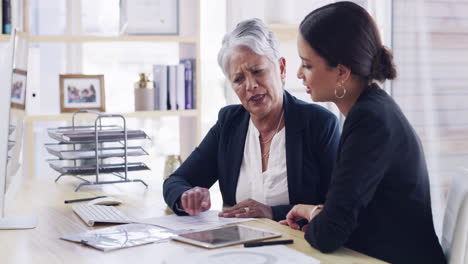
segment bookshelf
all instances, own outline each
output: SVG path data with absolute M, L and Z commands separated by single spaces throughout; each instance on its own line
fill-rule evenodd
M 0 34 L 0 42 L 8 42 L 10 39 L 10 35 L 4 34 Z
M 299 25 L 293 24 L 268 24 L 269 28 L 274 32 L 277 38 L 281 41 L 293 41 L 297 40 L 298 30 Z
M 187 157 L 201 140 L 201 104 L 200 47 L 200 0 L 179 0 L 179 35 L 122 35 L 102 36 L 74 34 L 77 31 L 70 31 L 65 34 L 59 35 L 30 35 L 29 39 L 30 43 L 61 43 L 75 45 L 92 42 L 114 43 L 125 42 L 166 43 L 176 43 L 179 47 L 179 58 L 195 58 L 195 103 L 196 109 L 188 110 L 146 111 L 142 111 L 122 113 L 125 117 L 146 119 L 151 118 L 155 119 L 165 117 L 173 117 L 178 118 L 179 122 L 180 154 L 183 159 Z M 25 151 L 25 162 L 28 168 L 27 174 L 32 176 L 34 172 L 35 159 L 34 154 L 34 126 L 39 122 L 62 121 L 71 120 L 71 114 L 64 113 L 58 114 L 46 114 L 36 113 L 33 115 L 27 112 L 20 113 L 16 111 L 12 115 L 21 116 L 24 121 L 25 146 L 28 146 L 29 151 Z M 29 14 L 29 0 L 23 0 L 23 14 Z M 22 18 L 24 26 L 23 30 L 28 31 L 29 25 L 29 17 Z M 11 36 L 0 34 L 0 42 L 8 42 Z M 69 2 L 66 6 L 72 9 L 76 6 L 75 0 L 66 0 Z M 72 16 L 71 9 L 66 14 Z
M 196 44 L 198 42 L 197 38 L 188 36 L 176 36 L 136 35 L 109 36 L 76 35 L 74 36 L 70 35 L 68 36 L 31 36 L 30 40 L 34 42 L 123 42 L 127 41 L 138 42 L 168 42 Z

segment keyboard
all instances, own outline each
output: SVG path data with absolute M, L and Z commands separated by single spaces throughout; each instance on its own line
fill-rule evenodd
M 130 218 L 125 215 L 119 210 L 113 206 L 80 204 L 75 205 L 71 205 L 73 210 L 88 226 L 92 226 L 96 223 L 129 223 L 134 222 Z

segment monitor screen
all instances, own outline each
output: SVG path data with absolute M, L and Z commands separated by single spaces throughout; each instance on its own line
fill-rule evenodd
M 7 216 L 6 211 L 6 195 L 9 176 L 19 172 L 19 155 L 21 147 L 20 143 L 22 140 L 22 120 L 21 116 L 24 116 L 25 95 L 28 60 L 29 41 L 28 35 L 15 29 L 12 33 L 9 46 L 7 48 L 0 70 L 0 87 L 1 91 L 0 102 L 0 138 L 0 229 L 21 229 L 34 228 L 37 222 L 37 218 L 28 216 Z M 23 112 L 20 117 L 11 118 L 11 105 Z

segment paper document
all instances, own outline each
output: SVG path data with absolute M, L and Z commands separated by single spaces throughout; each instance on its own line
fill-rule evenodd
M 213 264 L 236 264 L 240 263 L 245 264 L 254 264 L 266 263 L 270 264 L 291 263 L 314 264 L 319 264 L 320 261 L 301 252 L 294 250 L 283 245 L 279 245 L 275 246 L 271 246 L 251 248 L 236 248 L 205 251 L 188 255 L 184 254 L 176 257 L 172 256 L 164 262 L 168 264 L 183 263 L 187 263 L 188 258 L 192 264 L 204 264 L 208 263 Z
M 61 237 L 61 239 L 69 241 L 81 243 L 101 250 L 106 251 L 130 247 L 140 245 L 156 242 L 162 242 L 166 241 L 175 234 L 166 229 L 144 224 L 127 224 L 125 225 L 121 225 L 99 229 L 78 234 L 66 235 Z
M 154 218 L 138 220 L 135 222 L 154 225 L 164 227 L 176 231 L 180 234 L 186 231 L 188 232 L 196 230 L 200 230 L 205 229 L 222 226 L 227 224 L 238 223 L 247 221 L 256 220 L 255 218 L 230 218 L 218 217 L 219 211 L 207 211 L 198 215 L 192 216 L 184 216 L 170 215 Z

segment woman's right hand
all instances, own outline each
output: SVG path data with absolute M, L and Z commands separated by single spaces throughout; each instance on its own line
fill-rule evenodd
M 197 187 L 188 190 L 183 193 L 181 197 L 181 204 L 182 208 L 187 214 L 192 215 L 196 215 L 202 212 L 209 210 L 211 206 L 210 195 L 208 188 Z

